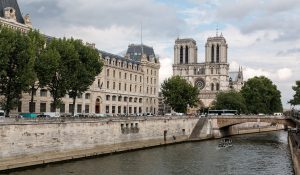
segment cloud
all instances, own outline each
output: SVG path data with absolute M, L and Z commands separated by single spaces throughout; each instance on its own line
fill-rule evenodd
M 292 77 L 292 73 L 293 74 L 291 69 L 287 68 L 282 68 L 284 69 L 281 69 L 277 71 L 277 75 L 279 79 L 279 80 L 283 81 L 288 79 Z

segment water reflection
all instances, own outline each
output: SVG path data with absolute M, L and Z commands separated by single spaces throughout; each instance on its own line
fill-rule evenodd
M 287 135 L 284 131 L 259 134 L 255 134 L 232 137 L 233 143 L 232 147 L 218 149 L 219 140 L 215 140 L 202 142 L 182 144 L 145 150 L 126 153 L 104 157 L 61 164 L 51 165 L 24 171 L 10 173 L 10 175 L 99 175 L 184 175 L 235 175 L 269 175 L 273 174 L 280 175 L 293 175 L 293 170 L 287 143 Z

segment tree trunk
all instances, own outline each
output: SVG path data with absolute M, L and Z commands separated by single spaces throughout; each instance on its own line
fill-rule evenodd
M 29 110 L 30 108 L 29 112 L 31 113 L 35 112 L 33 110 L 33 108 L 34 94 L 33 94 L 35 90 L 34 84 L 33 86 L 32 84 L 31 91 L 31 98 L 30 105 Z

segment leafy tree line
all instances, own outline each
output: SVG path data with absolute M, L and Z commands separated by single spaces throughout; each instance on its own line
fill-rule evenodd
M 97 50 L 83 44 L 80 40 L 68 39 L 64 38 L 60 39 L 53 38 L 49 41 L 42 35 L 38 31 L 34 30 L 24 33 L 3 27 L 0 27 L 0 86 L 1 104 L 2 108 L 6 111 L 6 115 L 9 116 L 10 111 L 15 108 L 22 97 L 22 92 L 27 92 L 31 94 L 30 113 L 33 109 L 32 106 L 34 99 L 34 92 L 39 88 L 46 88 L 51 94 L 53 98 L 53 106 L 56 108 L 60 107 L 62 98 L 68 93 L 73 100 L 73 105 L 75 107 L 76 97 L 86 91 L 94 81 L 96 76 L 101 72 L 103 65 Z
M 271 80 L 263 76 L 250 79 L 245 83 L 240 92 L 233 91 L 221 92 L 218 93 L 216 99 L 212 105 L 212 109 L 222 109 L 237 110 L 241 113 L 247 113 L 256 114 L 260 113 L 271 114 L 275 112 L 282 112 L 283 110 L 281 100 L 281 92 L 277 89 L 276 85 L 273 84 Z M 170 105 L 174 111 L 186 113 L 188 107 L 196 107 L 199 103 L 199 92 L 198 88 L 191 85 L 188 81 L 183 78 L 179 76 L 174 76 L 166 80 L 165 80 L 161 87 L 162 94 L 164 98 L 166 104 Z
M 233 91 L 227 92 L 222 92 L 218 93 L 216 99 L 214 103 L 213 108 L 218 109 L 228 109 L 237 110 L 241 113 L 247 113 L 256 114 L 260 113 L 271 114 L 275 112 L 282 112 L 283 110 L 281 99 L 281 92 L 277 89 L 276 85 L 273 84 L 271 80 L 263 76 L 255 77 L 250 79 L 245 83 L 240 92 Z

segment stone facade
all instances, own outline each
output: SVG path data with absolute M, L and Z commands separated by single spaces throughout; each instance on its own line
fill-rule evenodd
M 118 115 L 144 113 L 152 113 L 156 114 L 158 111 L 158 100 L 159 74 L 160 64 L 158 59 L 155 55 L 153 48 L 143 45 L 132 45 L 134 44 L 128 46 L 128 51 L 124 57 L 108 53 L 103 51 L 98 51 L 104 63 L 102 71 L 95 79 L 94 83 L 90 86 L 89 90 L 76 99 L 75 112 L 83 114 L 88 113 Z M 71 113 L 73 108 L 73 100 L 66 95 L 62 100 L 64 104 L 62 105 L 60 109 L 53 109 L 52 104 L 53 100 L 49 91 L 45 88 L 41 89 L 38 89 L 34 96 L 34 104 L 32 105 L 35 113 L 50 112 Z M 18 108 L 18 112 L 29 112 L 30 94 L 24 93 L 22 97 L 21 102 Z
M 239 91 L 243 85 L 243 73 L 241 69 L 237 72 L 229 72 L 229 66 L 227 57 L 228 49 L 228 45 L 225 39 L 222 34 L 217 36 L 208 38 L 205 47 L 205 63 L 198 63 L 198 59 L 197 54 L 198 50 L 197 45 L 195 40 L 191 39 L 179 39 L 179 38 L 175 41 L 174 54 L 173 75 L 178 75 L 183 77 L 187 80 L 192 84 L 200 89 L 200 102 L 199 107 L 209 107 L 215 99 L 217 92 L 222 91 L 226 91 L 232 89 Z
M 0 0 L 0 25 L 3 26 L 18 30 L 25 32 L 29 31 L 32 27 L 31 21 L 29 16 L 28 14 L 23 17 L 18 5 L 17 0 Z

